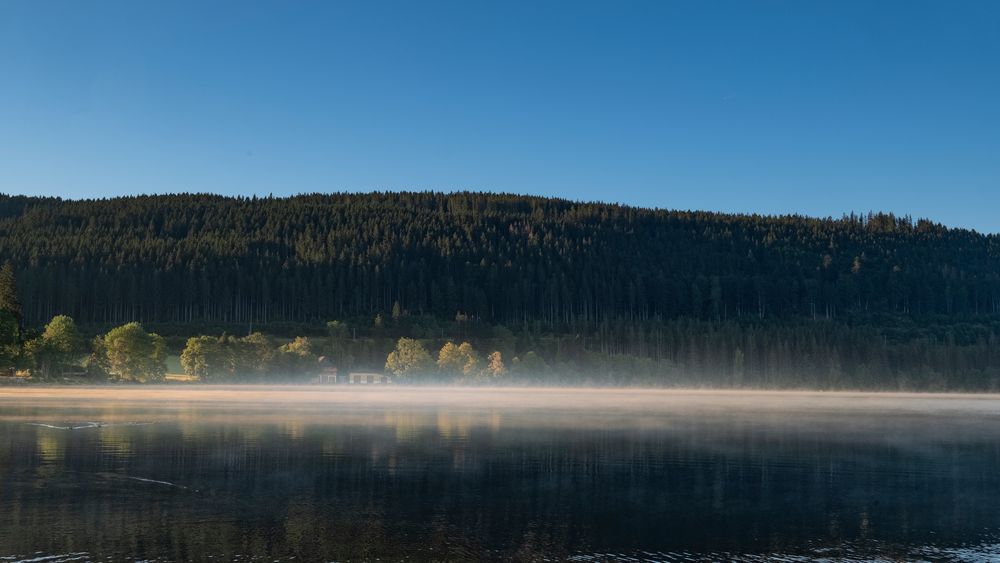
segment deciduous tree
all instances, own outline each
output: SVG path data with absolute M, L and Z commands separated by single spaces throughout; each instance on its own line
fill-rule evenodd
M 486 372 L 491 378 L 499 378 L 505 375 L 506 371 L 501 352 L 495 351 L 489 354 Z
M 43 333 L 26 344 L 26 350 L 37 373 L 42 377 L 50 377 L 59 376 L 80 360 L 82 343 L 80 334 L 72 318 L 64 315 L 60 315 L 55 317 L 47 324 Z
M 438 356 L 437 365 L 442 374 L 451 377 L 459 377 L 474 378 L 479 375 L 480 367 L 480 358 L 470 343 L 464 342 L 458 346 L 449 341 L 441 349 Z
M 427 375 L 432 369 L 434 362 L 424 346 L 419 341 L 408 338 L 400 338 L 394 350 L 388 355 L 385 366 L 386 371 L 397 377 L 410 377 Z
M 113 329 L 104 336 L 103 342 L 104 352 L 106 356 L 108 373 L 112 378 L 125 381 L 153 382 L 163 380 L 166 373 L 166 350 L 163 338 L 156 334 L 147 333 L 139 323 L 131 322 Z

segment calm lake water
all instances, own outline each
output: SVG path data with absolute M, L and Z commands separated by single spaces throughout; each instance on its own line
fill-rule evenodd
M 168 561 L 575 560 L 588 561 L 813 560 L 1000 561 L 1000 398 L 693 392 L 517 390 L 343 390 L 312 388 L 121 388 L 93 389 L 0 389 L 0 561 Z

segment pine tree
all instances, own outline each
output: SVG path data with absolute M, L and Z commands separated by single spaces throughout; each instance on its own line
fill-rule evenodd
M 10 262 L 6 261 L 0 268 L 0 311 L 6 311 L 12 314 L 20 324 L 22 320 L 22 309 L 19 299 L 18 301 L 16 282 L 13 268 Z

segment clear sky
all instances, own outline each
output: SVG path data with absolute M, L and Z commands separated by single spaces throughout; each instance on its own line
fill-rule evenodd
M 989 232 L 1000 232 L 1000 1 L 639 1 L 411 1 L 307 2 L 3 0 L 0 4 L 0 192 L 82 197 L 181 191 L 278 195 L 318 191 L 461 189 L 539 194 L 670 208 L 837 216 L 848 211 L 889 210 Z

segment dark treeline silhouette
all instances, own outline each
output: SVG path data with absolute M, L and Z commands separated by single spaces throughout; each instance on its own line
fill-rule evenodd
M 704 320 L 754 318 L 833 318 L 872 313 L 969 316 L 1000 313 L 1000 237 L 882 214 L 833 220 L 667 211 L 523 196 L 479 194 L 388 193 L 352 195 L 309 195 L 287 198 L 236 198 L 207 195 L 167 195 L 79 201 L 26 197 L 0 197 L 0 261 L 11 259 L 20 281 L 25 318 L 38 324 L 57 314 L 68 314 L 80 323 L 163 322 L 309 322 L 389 311 L 396 302 L 409 313 L 453 316 L 458 310 L 474 318 L 513 326 L 537 320 L 548 324 L 687 317 Z
M 0 262 L 9 261 L 17 278 L 18 310 L 7 324 L 40 327 L 55 315 L 69 315 L 89 334 L 136 320 L 164 335 L 176 353 L 188 335 L 261 332 L 277 336 L 327 336 L 327 320 L 340 319 L 338 347 L 352 367 L 381 368 L 397 337 L 419 338 L 435 349 L 450 339 L 468 340 L 484 353 L 496 349 L 512 361 L 511 376 L 544 374 L 554 382 L 845 388 L 996 389 L 1000 383 L 1000 237 L 884 214 L 825 219 L 667 211 L 523 196 L 468 193 L 374 193 L 263 198 L 184 194 L 77 201 L 0 195 Z

